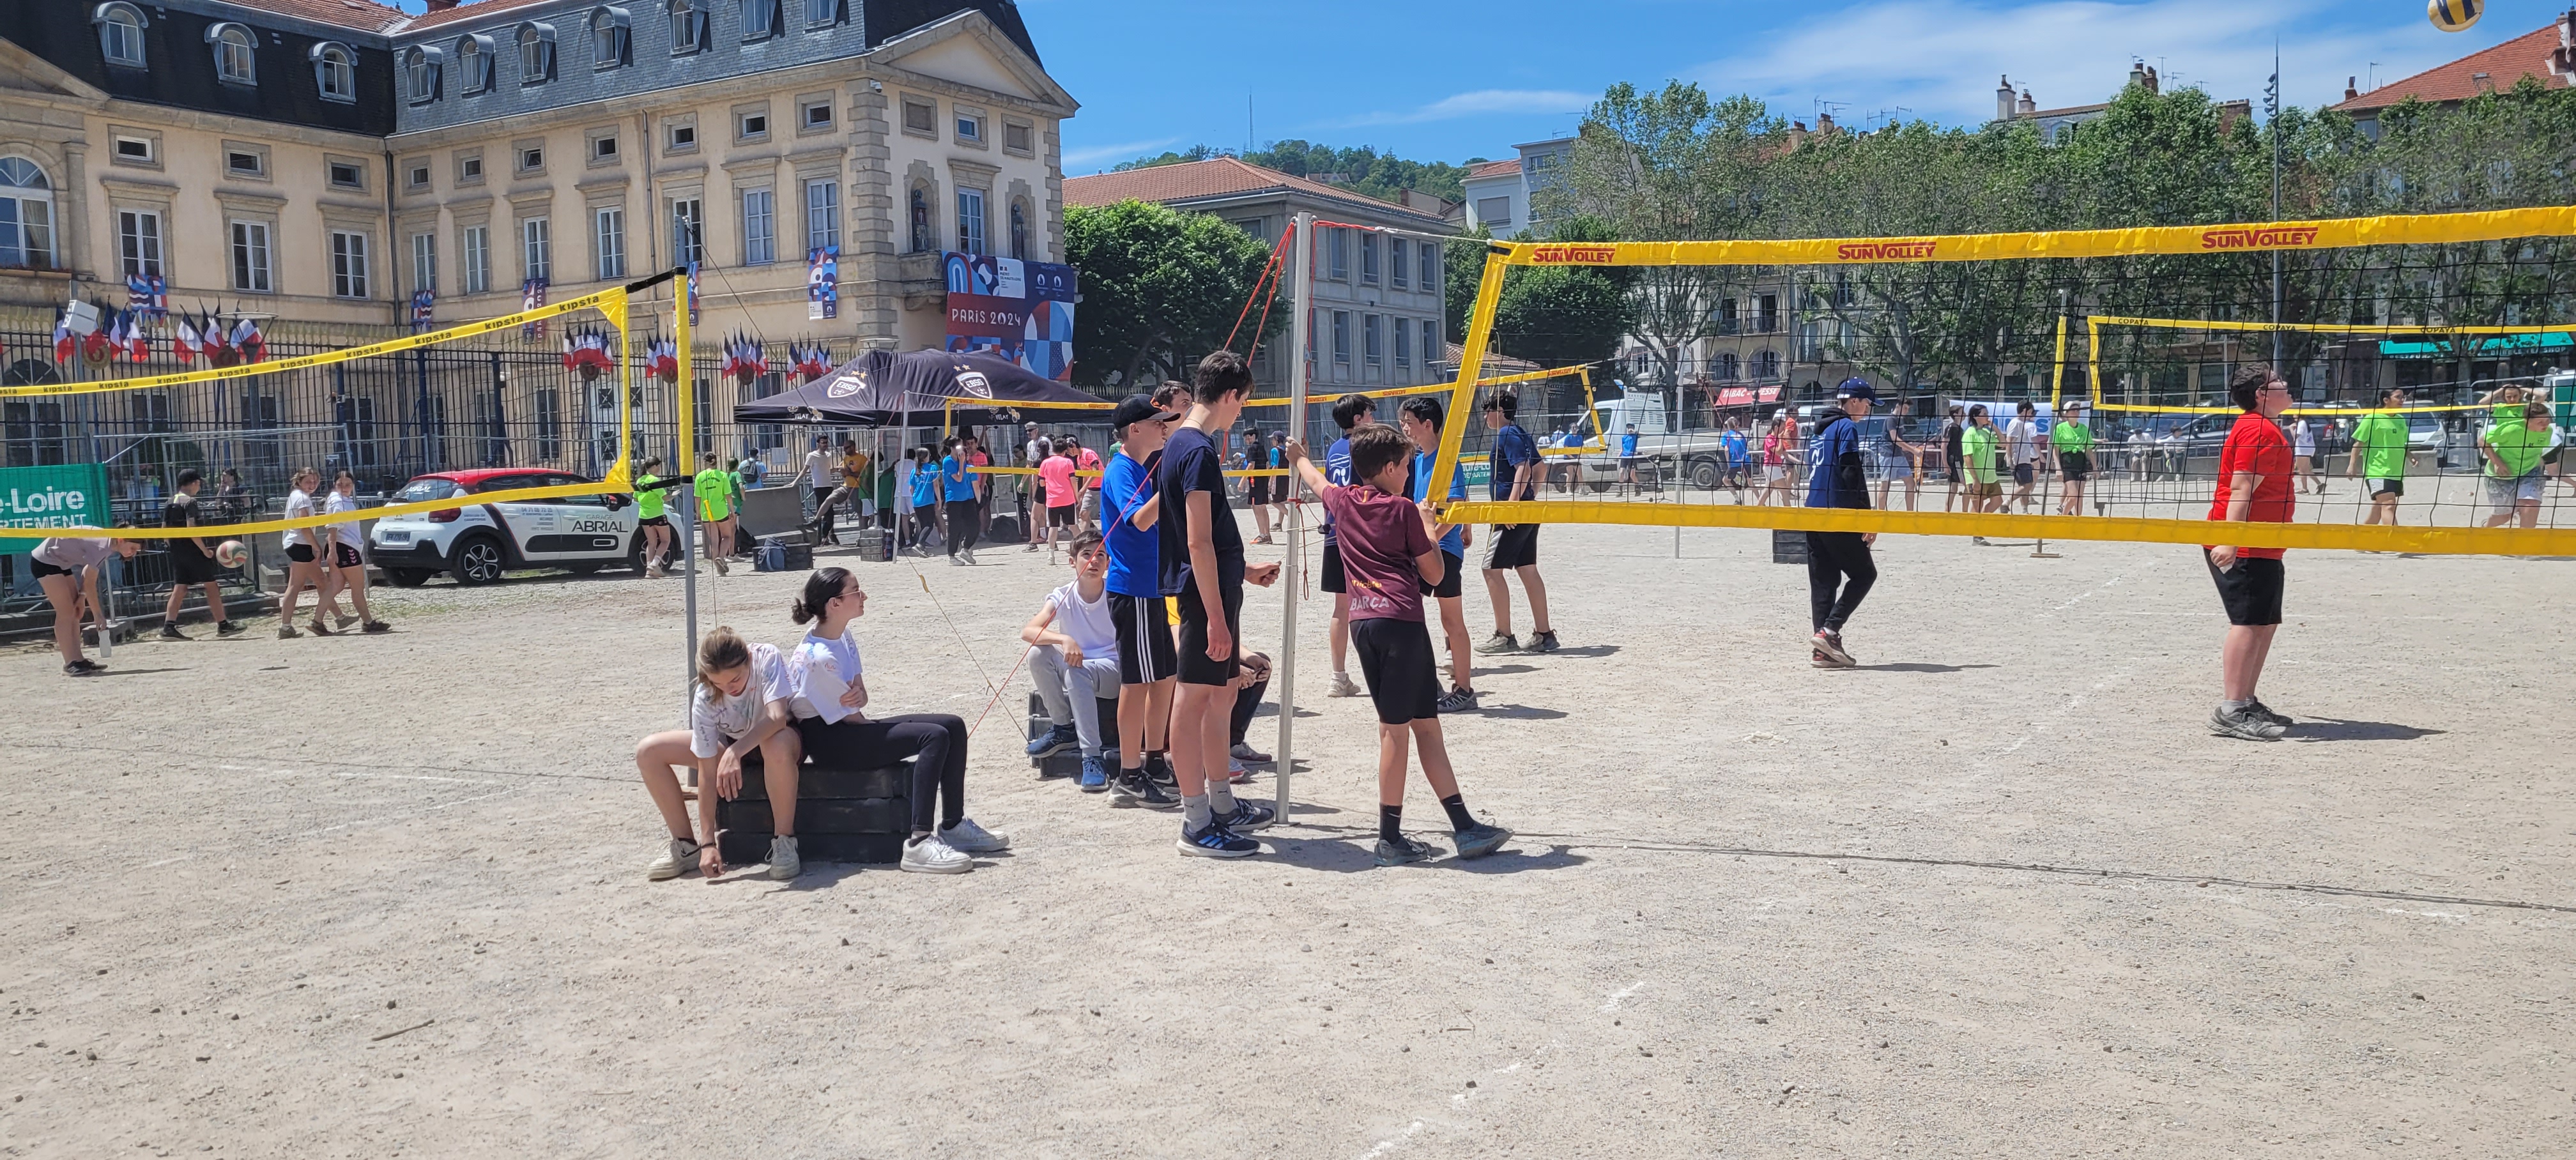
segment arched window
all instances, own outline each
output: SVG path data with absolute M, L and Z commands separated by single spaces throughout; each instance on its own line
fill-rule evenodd
M 603 7 L 594 10 L 588 22 L 595 69 L 612 69 L 629 62 L 629 20 L 625 10 L 617 7 Z
M 23 156 L 0 156 L 0 267 L 48 270 L 57 266 L 53 240 L 53 198 L 49 182 L 40 166 Z
M 127 3 L 117 2 L 102 4 L 96 9 L 93 19 L 99 30 L 103 54 L 108 64 L 135 67 L 146 67 L 143 31 L 149 21 L 136 6 Z
M 705 13 L 700 10 L 696 0 L 668 0 L 667 9 L 674 55 L 688 55 L 701 51 L 705 45 Z
M 309 54 L 314 66 L 318 92 L 324 99 L 339 102 L 354 102 L 356 94 L 354 72 L 355 54 L 345 45 L 332 42 L 324 42 L 315 45 Z
M 456 57 L 460 67 L 460 82 L 463 93 L 469 95 L 489 91 L 492 86 L 492 50 L 487 36 L 470 35 L 460 39 L 455 46 Z
M 764 39 L 776 34 L 778 22 L 778 0 L 739 0 L 742 36 L 744 40 Z
M 532 22 L 521 26 L 517 38 L 523 86 L 542 84 L 552 79 L 554 73 L 555 51 L 552 27 Z
M 920 187 L 916 186 L 909 193 L 910 252 L 925 252 L 931 249 L 931 229 L 926 194 Z
M 1721 382 L 1734 382 L 1740 379 L 1740 363 L 1737 355 L 1731 352 L 1721 352 L 1714 357 L 1715 377 Z
M 1781 378 L 1779 355 L 1776 350 L 1766 349 L 1757 353 L 1753 361 L 1752 377 L 1757 381 L 1772 381 Z
M 220 23 L 209 27 L 206 37 L 212 48 L 219 79 L 227 83 L 256 84 L 255 37 L 245 26 L 235 23 Z
M 1009 254 L 1013 259 L 1028 260 L 1027 246 L 1028 236 L 1025 203 L 1014 199 L 1010 209 L 1009 232 Z
M 436 100 L 439 94 L 441 66 L 437 57 L 429 50 L 415 46 L 407 51 L 404 60 L 405 94 L 410 103 L 421 104 Z

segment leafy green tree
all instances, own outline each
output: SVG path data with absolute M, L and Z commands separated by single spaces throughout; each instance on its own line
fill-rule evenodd
M 1079 270 L 1084 301 L 1076 313 L 1075 382 L 1085 386 L 1104 386 L 1114 370 L 1122 384 L 1174 376 L 1226 341 L 1269 258 L 1269 247 L 1215 216 L 1180 212 L 1158 204 L 1130 200 L 1103 207 L 1067 207 L 1065 218 L 1068 262 Z M 1287 311 L 1270 311 L 1270 332 L 1286 324 Z M 1250 336 L 1237 336 L 1235 342 L 1248 345 Z
M 1598 362 L 1615 357 L 1621 338 L 1634 326 L 1630 296 L 1615 281 L 1596 269 L 1580 267 L 1519 267 L 1512 270 L 1497 305 L 1495 335 L 1504 352 L 1551 368 Z

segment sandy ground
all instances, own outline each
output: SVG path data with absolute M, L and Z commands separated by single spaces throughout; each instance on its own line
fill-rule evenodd
M 1304 604 L 1297 810 L 1261 858 L 1225 864 L 1176 856 L 1176 821 L 1034 779 L 1016 750 L 1022 679 L 975 736 L 970 811 L 1017 845 L 958 879 L 813 865 L 800 880 L 644 881 L 661 829 L 631 771 L 633 739 L 680 718 L 678 587 L 617 576 L 384 593 L 392 637 L 237 641 L 129 645 L 107 679 L 65 681 L 42 651 L 0 655 L 14 856 L 0 872 L 0 1151 L 12 1157 L 137 1156 L 1664 1156 L 2565 1156 L 2576 1150 L 2576 817 L 2566 781 L 2570 562 L 2299 554 L 2266 699 L 2306 722 L 2283 744 L 2209 738 L 2219 609 L 2189 549 L 2080 543 L 2053 560 L 1947 540 L 1886 541 L 1882 585 L 1849 632 L 1861 671 L 1808 667 L 1803 570 L 1772 564 L 1761 534 L 1656 530 L 1560 527 L 1542 541 L 1565 652 L 1482 663 L 1487 710 L 1447 722 L 1470 805 L 1522 834 L 1491 861 L 1373 869 L 1372 720 L 1365 701 L 1323 700 L 1325 602 Z M 878 708 L 980 713 L 1014 660 L 1013 629 L 1061 576 L 1011 546 L 976 567 L 862 565 L 874 595 L 861 629 Z M 785 642 L 790 576 L 710 579 L 710 618 Z M 1248 636 L 1276 648 L 1281 602 L 1255 595 Z M 1413 828 L 1446 839 L 1417 781 Z

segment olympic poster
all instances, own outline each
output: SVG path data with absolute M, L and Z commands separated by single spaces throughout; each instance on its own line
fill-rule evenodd
M 809 320 L 833 319 L 837 317 L 837 267 L 838 245 L 809 249 L 808 289 L 809 293 Z
M 951 252 L 942 253 L 946 281 L 947 349 L 958 352 L 984 350 L 1003 355 L 1034 372 L 1061 382 L 1070 379 L 1074 310 L 1077 294 L 1077 271 L 1071 266 Z

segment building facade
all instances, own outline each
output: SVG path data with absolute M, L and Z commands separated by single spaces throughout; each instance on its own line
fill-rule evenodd
M 1508 239 L 1525 231 L 1545 237 L 1542 200 L 1533 195 L 1560 180 L 1571 160 L 1576 138 L 1565 137 L 1517 145 L 1515 158 L 1474 164 L 1463 182 L 1465 222 L 1470 229 L 1482 228 L 1495 237 Z
M 1156 202 L 1184 211 L 1214 214 L 1264 242 L 1276 243 L 1300 211 L 1374 230 L 1320 228 L 1315 239 L 1311 328 L 1312 393 L 1445 382 L 1442 235 L 1449 232 L 1441 217 L 1226 157 L 1073 178 L 1065 181 L 1065 198 L 1070 205 L 1101 206 L 1131 199 Z M 1287 364 L 1266 347 L 1254 357 L 1253 369 L 1265 395 L 1285 392 Z M 1292 309 L 1291 295 L 1283 290 L 1276 309 Z
M 2344 100 L 2330 108 L 2351 116 L 2362 131 L 2376 140 L 2380 113 L 2405 101 L 2416 100 L 2440 106 L 2452 106 L 2483 93 L 2510 90 L 2528 76 L 2553 89 L 2576 83 L 2576 10 L 2570 10 L 2554 24 L 2425 71 L 2363 92 L 2356 85 L 2358 78 L 2348 78 Z

